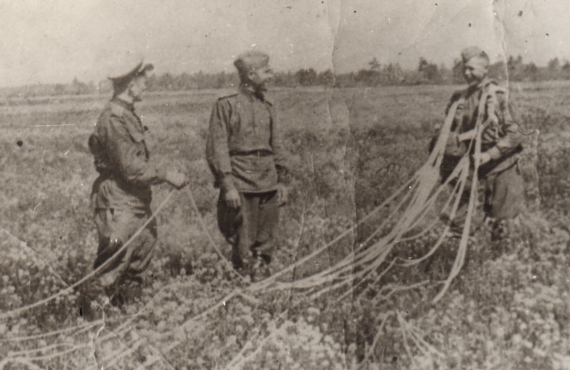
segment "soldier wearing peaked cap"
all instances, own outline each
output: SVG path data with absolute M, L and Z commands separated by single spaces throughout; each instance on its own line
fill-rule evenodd
M 149 131 L 135 111 L 135 103 L 140 101 L 147 84 L 147 73 L 153 69 L 152 64 L 145 64 L 142 59 L 126 57 L 120 60 L 119 67 L 107 77 L 113 82 L 113 97 L 103 110 L 98 119 L 93 133 L 89 139 L 89 147 L 94 157 L 95 168 L 99 174 L 93 185 L 91 197 L 95 223 L 98 231 L 99 243 L 94 269 L 98 268 L 107 262 L 98 275 L 98 281 L 109 297 L 112 304 L 120 306 L 140 289 L 141 279 L 140 274 L 149 266 L 157 236 L 156 220 L 152 220 L 122 253 L 117 253 L 122 247 L 151 216 L 151 186 L 165 182 L 178 189 L 182 188 L 187 182 L 185 175 L 174 171 L 168 171 L 153 160 L 152 151 L 154 147 Z
M 525 207 L 524 183 L 518 166 L 519 154 L 522 150 L 522 137 L 513 107 L 509 101 L 507 91 L 487 76 L 489 64 L 489 57 L 480 47 L 472 46 L 463 50 L 461 56 L 463 63 L 464 77 L 469 86 L 465 89 L 458 91 L 453 94 L 446 110 L 446 115 L 454 102 L 458 103 L 441 169 L 442 179 L 448 177 L 469 147 L 469 142 L 475 138 L 478 112 L 484 108 L 483 122 L 488 122 L 482 129 L 481 145 L 480 166 L 477 174 L 480 185 L 476 212 L 472 222 L 475 230 L 486 218 L 493 221 L 493 238 L 500 239 L 507 232 L 504 221 L 516 217 Z M 456 215 L 452 223 L 452 230 L 459 233 L 465 221 L 470 194 L 471 173 Z M 479 106 L 482 94 L 488 94 L 484 106 Z M 433 144 L 440 133 L 436 132 Z
M 257 272 L 257 277 L 269 274 L 268 266 L 272 257 L 274 233 L 279 221 L 279 207 L 287 203 L 287 154 L 284 148 L 279 124 L 273 105 L 265 97 L 266 83 L 273 75 L 269 65 L 269 58 L 264 52 L 252 51 L 241 55 L 235 60 L 234 64 L 238 71 L 241 82 L 237 94 L 221 98 L 215 104 L 211 115 L 206 152 L 208 164 L 215 178 L 215 186 L 220 188 L 220 195 L 218 203 L 218 224 L 221 232 L 233 247 L 232 261 L 235 268 L 239 270 L 244 269 L 253 276 Z

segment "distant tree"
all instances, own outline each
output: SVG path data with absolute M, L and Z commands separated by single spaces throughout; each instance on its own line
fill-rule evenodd
M 454 62 L 451 73 L 452 75 L 453 81 L 456 83 L 461 83 L 464 81 L 463 72 L 463 63 L 461 59 L 455 59 Z
M 392 85 L 396 84 L 400 84 L 404 78 L 404 72 L 401 67 L 398 63 L 394 64 L 391 63 L 384 67 L 383 71 L 386 81 L 385 83 Z
M 438 67 L 435 63 L 429 63 L 424 57 L 420 57 L 418 68 L 418 72 L 420 72 L 425 80 L 432 82 L 441 80 L 441 76 L 439 72 Z
M 340 88 L 355 87 L 356 85 L 355 75 L 353 71 L 349 73 L 337 75 L 335 77 L 335 85 L 333 86 Z
M 215 82 L 213 87 L 216 88 L 221 88 L 225 87 L 228 80 L 228 77 L 225 72 L 222 71 L 215 76 Z
M 522 56 L 519 56 L 515 58 L 513 56 L 509 56 L 507 63 L 508 75 L 510 80 L 517 81 L 522 81 L 525 77 L 524 67 Z
M 65 85 L 61 84 L 56 84 L 54 88 L 54 93 L 57 95 L 61 95 L 65 93 Z
M 174 79 L 172 75 L 168 73 L 166 73 L 159 77 L 157 84 L 160 90 L 173 90 L 174 84 Z
M 91 91 L 88 85 L 84 83 L 79 81 L 77 77 L 75 77 L 72 82 L 71 86 L 70 87 L 70 93 L 74 95 L 78 95 L 87 94 Z
M 489 72 L 488 74 L 490 78 L 500 81 L 506 81 L 509 77 L 507 70 L 507 66 L 504 61 L 501 60 L 489 66 Z
M 363 69 L 358 71 L 355 77 L 355 81 L 360 85 L 364 86 L 373 87 L 381 86 L 382 82 L 382 75 L 379 71 L 370 69 L 371 70 L 367 70 Z
M 378 61 L 376 57 L 373 57 L 373 60 L 368 63 L 370 65 L 370 69 L 373 70 L 379 70 L 381 68 L 381 64 Z
M 524 66 L 523 71 L 524 80 L 531 81 L 536 81 L 538 76 L 538 67 L 532 62 Z
M 317 79 L 318 85 L 327 86 L 334 86 L 335 82 L 335 76 L 332 70 L 328 69 L 327 70 L 319 74 Z
M 452 81 L 453 78 L 452 77 L 451 72 L 444 63 L 441 63 L 438 68 L 439 73 L 441 77 L 442 82 L 448 83 Z
M 557 57 L 555 58 L 550 60 L 547 65 L 549 70 L 554 71 L 558 71 L 560 68 L 560 62 L 558 58 Z
M 296 76 L 289 72 L 283 73 L 285 72 L 279 72 L 275 74 L 274 80 L 274 84 L 275 86 L 288 87 L 292 87 L 297 85 L 297 81 Z
M 318 76 L 316 71 L 312 68 L 308 68 L 310 69 L 302 69 L 296 72 L 295 76 L 299 85 L 304 86 L 312 86 L 317 84 L 317 80 Z

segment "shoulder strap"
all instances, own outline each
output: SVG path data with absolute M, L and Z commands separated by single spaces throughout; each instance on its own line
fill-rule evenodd
M 233 93 L 233 94 L 226 95 L 218 97 L 218 100 L 222 100 L 233 97 L 237 97 L 238 94 L 237 93 Z
M 111 114 L 116 116 L 119 117 L 123 117 L 126 111 L 126 109 L 120 105 L 111 101 L 109 104 L 111 112 Z

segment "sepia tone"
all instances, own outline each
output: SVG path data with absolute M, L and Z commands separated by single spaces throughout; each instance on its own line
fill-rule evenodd
M 567 153 L 570 46 L 567 41 L 570 5 L 563 0 L 430 1 L 170 0 L 162 2 L 97 0 L 40 2 L 29 0 L 0 3 L 0 174 L 0 369 L 570 369 L 570 282 L 568 278 L 570 163 Z

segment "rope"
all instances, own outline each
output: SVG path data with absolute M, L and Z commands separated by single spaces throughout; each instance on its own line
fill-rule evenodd
M 362 219 L 336 237 L 313 252 L 266 279 L 250 285 L 243 289 L 235 289 L 209 308 L 187 320 L 176 328 L 159 336 L 164 339 L 189 328 L 191 324 L 211 314 L 238 295 L 251 302 L 256 300 L 244 293 L 269 292 L 288 289 L 290 294 L 293 289 L 309 289 L 311 299 L 315 299 L 333 290 L 338 289 L 358 279 L 367 279 L 381 267 L 397 243 L 410 239 L 402 237 L 417 226 L 429 214 L 443 188 L 448 185 L 449 179 L 437 188 L 439 177 L 439 169 L 442 162 L 446 142 L 457 106 L 457 102 L 452 105 L 435 146 L 426 163 L 403 185 L 393 194 Z M 282 282 L 277 280 L 307 262 L 337 243 L 398 197 L 405 192 L 399 203 L 364 242 L 338 263 L 316 274 L 297 280 Z M 172 190 L 153 214 L 114 255 L 101 266 L 77 282 L 53 295 L 37 302 L 0 314 L 1 320 L 53 300 L 69 292 L 95 275 L 128 246 L 162 209 L 172 196 Z M 468 214 L 454 265 L 449 276 L 434 302 L 444 295 L 454 277 L 459 273 L 465 257 L 470 227 L 470 223 L 476 199 L 478 160 L 475 164 L 475 175 L 472 183 Z M 458 177 L 458 183 L 454 190 L 458 189 L 451 214 L 454 218 L 469 172 L 469 153 L 454 170 L 453 178 Z M 217 246 L 196 204 L 193 193 L 189 191 L 190 200 L 201 227 L 207 235 L 209 243 L 226 264 L 230 263 Z M 403 318 L 398 311 L 397 318 L 401 325 L 406 350 L 412 355 L 407 343 L 409 337 L 423 351 L 430 346 L 402 322 Z M 128 353 L 114 354 L 104 359 L 112 364 L 133 352 L 145 342 L 136 338 L 128 344 L 129 349 Z M 397 292 L 428 284 L 422 281 L 409 287 L 387 286 L 380 290 L 379 295 L 386 299 Z M 155 348 L 160 355 L 149 360 L 144 366 L 148 366 L 161 359 L 166 361 L 165 355 L 182 342 L 174 339 L 162 352 Z M 369 242 L 382 231 L 405 205 L 405 210 L 388 233 L 369 246 Z M 426 256 L 402 265 L 409 266 L 432 255 L 444 239 L 449 226 L 446 226 L 443 233 L 435 245 Z M 478 132 L 475 142 L 476 158 L 480 155 L 482 125 L 477 124 Z M 373 285 L 377 284 L 395 264 L 395 260 L 377 276 L 374 276 Z M 116 328 L 121 333 L 125 327 L 130 331 L 129 323 L 141 314 L 144 309 Z M 238 355 L 230 364 L 237 365 L 242 361 Z M 104 341 L 112 335 L 109 334 L 99 339 Z M 233 272 L 243 280 L 246 280 L 232 268 Z M 478 124 L 484 113 L 479 111 Z M 452 196 L 446 203 L 446 208 L 451 202 Z M 86 345 L 79 345 L 76 349 L 82 348 Z M 245 353 L 245 346 L 240 353 Z
M 59 291 L 59 292 L 37 302 L 6 312 L 0 313 L 0 320 L 3 320 L 14 315 L 49 302 L 59 297 L 67 294 L 73 291 L 77 287 L 85 282 L 94 276 L 113 261 L 116 257 L 126 249 L 130 244 L 150 223 L 169 201 L 174 193 L 171 189 L 167 196 L 154 212 L 143 224 L 123 245 L 115 254 L 96 269 L 78 281 L 67 288 Z
M 0 338 L 0 342 L 14 342 L 32 340 L 43 338 L 76 330 L 88 327 L 90 328 L 99 324 L 103 323 L 103 320 L 98 320 L 96 321 L 79 325 L 58 330 L 40 334 L 28 336 L 15 337 L 5 338 Z
M 490 121 L 483 122 L 485 112 L 484 105 L 490 93 L 487 92 L 482 94 L 479 103 L 479 110 L 476 125 L 475 151 L 474 155 L 475 159 L 470 195 L 467 214 L 457 254 L 449 276 L 445 281 L 443 287 L 436 297 L 433 299 L 432 303 L 437 303 L 445 294 L 454 278 L 458 275 L 463 265 L 466 255 L 471 226 L 471 221 L 475 207 L 477 197 L 478 175 L 478 171 L 480 163 L 481 147 L 481 139 L 483 131 Z M 459 195 L 463 194 L 464 183 L 462 185 Z M 473 144 L 473 139 L 469 147 Z M 469 154 L 470 150 L 468 150 L 467 155 Z
M 206 234 L 208 238 L 210 244 L 215 251 L 219 256 L 228 266 L 230 271 L 240 278 L 244 282 L 248 282 L 243 275 L 242 275 L 234 269 L 232 263 L 228 260 L 226 258 L 216 244 L 212 236 L 207 227 L 194 199 L 193 193 L 188 186 L 188 192 L 192 206 L 197 215 L 199 223 L 202 228 Z
M 4 228 L 0 227 L 0 230 L 19 243 L 24 248 L 31 251 L 36 255 L 41 258 L 43 263 L 45 263 L 50 271 L 64 286 L 68 287 L 69 285 L 55 270 L 50 261 L 37 251 L 33 248 L 27 245 L 27 243 L 21 240 Z M 36 262 L 37 266 L 39 264 Z

